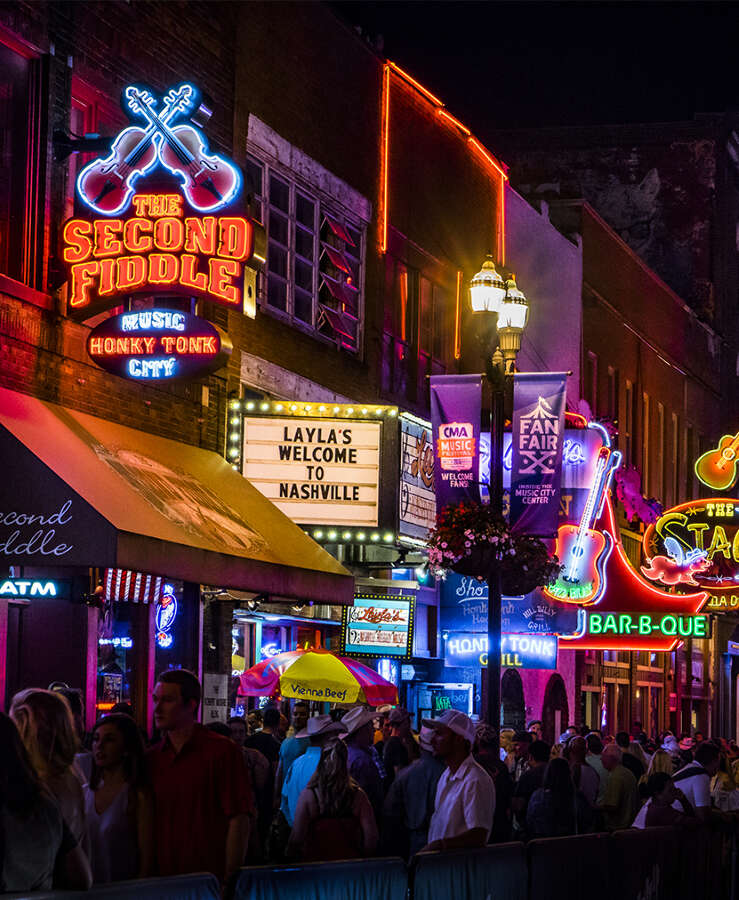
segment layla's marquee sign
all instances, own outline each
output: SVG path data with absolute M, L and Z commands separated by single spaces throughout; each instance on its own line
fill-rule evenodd
M 127 312 L 106 320 L 93 329 L 87 339 L 88 354 L 100 366 L 113 374 L 134 379 L 154 381 L 196 377 L 216 370 L 224 365 L 232 348 L 230 339 L 212 323 L 184 312 L 154 309 Z
M 642 542 L 647 563 L 642 568 L 643 575 L 664 590 L 703 589 L 709 596 L 706 612 L 739 609 L 739 501 L 735 498 L 714 498 L 687 502 L 667 511 L 652 525 L 647 528 Z
M 202 297 L 253 314 L 254 298 L 245 287 L 245 266 L 255 253 L 254 225 L 233 207 L 241 191 L 241 172 L 231 161 L 211 152 L 201 131 L 183 118 L 194 108 L 197 94 L 192 85 L 185 84 L 168 92 L 159 107 L 150 92 L 131 85 L 124 93 L 124 108 L 141 123 L 125 129 L 114 139 L 109 155 L 89 163 L 78 175 L 76 190 L 80 214 L 64 223 L 61 251 L 69 273 L 69 314 L 83 319 L 116 304 L 117 299 L 130 294 L 168 292 Z
M 378 526 L 379 501 L 378 497 L 382 426 L 380 421 L 331 418 L 245 416 L 243 420 L 243 475 L 293 521 L 307 525 L 340 524 L 369 527 Z

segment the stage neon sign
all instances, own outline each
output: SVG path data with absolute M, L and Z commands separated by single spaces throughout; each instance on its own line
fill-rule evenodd
M 87 339 L 88 354 L 100 366 L 113 374 L 139 380 L 171 380 L 184 377 L 191 378 L 214 371 L 224 365 L 232 349 L 230 340 L 212 323 L 183 312 L 155 309 L 124 313 L 106 320 L 92 330 Z

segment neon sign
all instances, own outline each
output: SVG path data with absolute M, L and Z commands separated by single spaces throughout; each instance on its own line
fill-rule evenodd
M 261 656 L 266 659 L 270 659 L 284 651 L 274 642 L 270 642 L 266 644 L 262 644 L 260 651 Z
M 723 435 L 717 447 L 701 455 L 695 462 L 695 472 L 699 480 L 711 489 L 719 491 L 728 490 L 732 488 L 736 482 L 739 445 L 739 432 L 734 435 Z
M 88 354 L 96 363 L 107 371 L 122 377 L 153 381 L 196 377 L 216 370 L 224 365 L 232 348 L 230 340 L 212 323 L 184 312 L 155 309 L 124 313 L 103 321 L 90 332 L 87 341 Z
M 646 564 L 642 569 L 643 574 L 666 589 L 686 585 L 696 586 L 709 593 L 708 611 L 737 608 L 739 604 L 739 501 L 735 498 L 714 498 L 687 502 L 668 510 L 646 529 L 643 540 Z
M 116 648 L 127 649 L 131 649 L 133 646 L 133 639 L 129 637 L 114 637 L 110 638 L 98 638 L 98 646 L 112 646 Z
M 704 615 L 690 616 L 677 615 L 669 613 L 664 614 L 640 613 L 601 613 L 588 611 L 585 633 L 589 635 L 626 635 L 650 636 L 656 634 L 661 636 L 687 638 L 685 637 L 702 638 L 710 637 L 710 618 Z
M 202 297 L 237 309 L 243 306 L 243 269 L 254 250 L 254 231 L 250 220 L 237 216 L 205 217 L 185 215 L 183 196 L 169 193 L 136 194 L 133 199 L 134 215 L 124 219 L 70 219 L 64 224 L 62 236 L 64 261 L 68 266 L 70 281 L 68 300 L 71 311 L 78 310 L 133 293 L 177 292 Z
M 0 597 L 5 597 L 23 601 L 33 597 L 57 597 L 68 593 L 68 586 L 55 581 L 47 580 L 39 580 L 16 578 L 10 578 L 0 581 Z
M 557 657 L 557 637 L 544 635 L 504 634 L 501 637 L 501 665 L 505 667 L 532 669 L 552 669 L 556 667 Z M 476 663 L 486 668 L 488 661 L 488 634 L 462 633 L 452 633 L 447 635 L 445 643 L 445 665 L 450 666 L 467 666 Z
M 131 85 L 124 93 L 124 109 L 144 122 L 125 128 L 113 141 L 109 155 L 90 162 L 78 175 L 76 186 L 79 215 L 65 222 L 62 234 L 62 255 L 69 274 L 68 299 L 70 314 L 82 319 L 115 304 L 116 298 L 136 293 L 174 292 L 203 298 L 250 312 L 254 304 L 253 285 L 245 284 L 244 267 L 255 253 L 255 225 L 232 207 L 241 193 L 242 180 L 239 168 L 226 158 L 210 152 L 203 134 L 193 124 L 179 120 L 195 106 L 197 92 L 191 84 L 184 84 L 166 94 L 159 109 L 151 92 Z
M 173 644 L 173 636 L 171 632 L 177 613 L 178 609 L 177 601 L 174 592 L 174 587 L 170 584 L 164 584 L 162 591 L 162 596 L 158 603 L 155 616 L 156 640 L 158 646 L 164 649 L 170 648 Z
M 208 153 L 207 143 L 201 132 L 190 123 L 175 125 L 176 116 L 189 112 L 195 105 L 197 90 L 191 85 L 186 83 L 167 92 L 160 110 L 156 110 L 154 98 L 148 90 L 133 86 L 126 87 L 124 109 L 144 119 L 147 127 L 131 126 L 123 130 L 114 141 L 109 155 L 103 159 L 94 160 L 79 173 L 76 189 L 81 200 L 94 211 L 104 215 L 115 215 L 126 211 L 135 192 L 135 183 L 139 177 L 152 171 L 158 164 L 180 179 L 183 192 L 193 208 L 203 212 L 214 212 L 231 202 L 240 187 L 241 177 L 237 167 L 220 156 Z

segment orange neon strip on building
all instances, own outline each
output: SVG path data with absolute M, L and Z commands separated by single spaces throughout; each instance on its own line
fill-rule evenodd
M 471 131 L 458 120 L 443 108 L 438 108 L 436 111 L 437 114 L 446 120 L 452 125 L 457 128 L 466 136 L 471 136 Z
M 443 102 L 415 79 L 401 68 L 391 61 L 387 60 L 387 65 L 391 67 L 395 72 L 428 99 L 437 106 L 444 106 Z
M 470 136 L 468 139 L 469 144 L 480 153 L 480 154 L 492 167 L 496 169 L 506 181 L 509 177 L 492 156 L 486 149 L 474 136 Z
M 380 246 L 381 252 L 385 253 L 387 246 L 388 212 L 388 184 L 389 154 L 389 112 L 390 90 L 390 66 L 386 63 L 383 74 L 383 94 L 381 168 L 381 203 L 382 207 L 381 216 L 381 225 Z
M 454 359 L 461 359 L 461 300 L 463 273 L 462 270 L 458 270 L 457 274 L 456 291 L 455 318 L 454 345 Z

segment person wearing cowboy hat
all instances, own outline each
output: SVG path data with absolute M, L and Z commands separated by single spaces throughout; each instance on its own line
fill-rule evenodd
M 304 729 L 296 733 L 295 738 L 309 738 L 309 745 L 305 752 L 293 762 L 283 782 L 280 808 L 288 824 L 292 827 L 299 797 L 317 768 L 322 749 L 346 731 L 346 726 L 341 722 L 335 722 L 330 715 L 319 715 L 309 718 Z
M 363 706 L 357 706 L 347 711 L 340 722 L 347 730 L 344 740 L 347 746 L 349 774 L 364 791 L 369 799 L 378 823 L 382 811 L 384 770 L 380 771 L 381 763 L 373 746 L 375 713 Z

